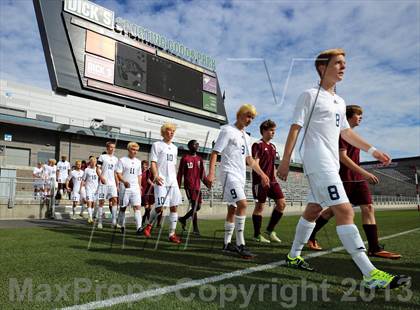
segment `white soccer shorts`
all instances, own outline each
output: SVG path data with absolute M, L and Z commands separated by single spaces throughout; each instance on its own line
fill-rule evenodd
M 182 204 L 182 197 L 181 193 L 177 184 L 172 185 L 174 186 L 167 186 L 163 185 L 163 186 L 156 185 L 154 186 L 154 190 L 155 200 L 157 204 L 156 207 L 166 207 L 177 206 Z
M 97 201 L 97 191 L 92 191 L 88 189 L 86 189 L 86 196 L 85 200 L 88 202 L 93 202 Z
M 124 190 L 123 201 L 122 205 L 125 207 L 130 206 L 141 206 L 141 193 L 139 188 L 128 188 Z
M 80 197 L 81 199 L 79 192 L 73 192 L 72 190 L 71 195 L 71 200 L 74 202 L 80 202 Z
M 223 201 L 232 206 L 237 207 L 236 203 L 242 200 L 246 200 L 245 187 L 245 180 L 240 179 L 236 177 L 229 173 L 221 173 L 220 177 L 220 181 L 222 185 L 223 195 Z
M 338 172 L 326 172 L 324 173 L 316 173 L 310 174 L 306 177 L 308 177 L 310 191 L 308 195 L 307 202 L 319 204 L 323 208 L 346 203 L 349 203 L 349 201 L 339 174 Z
M 108 185 L 100 184 L 98 190 L 98 200 L 108 200 L 115 197 L 118 197 L 118 194 L 116 185 Z

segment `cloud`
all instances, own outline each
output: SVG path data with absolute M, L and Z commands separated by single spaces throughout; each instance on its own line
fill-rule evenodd
M 222 90 L 226 90 L 226 107 L 230 120 L 234 119 L 236 110 L 241 103 L 250 102 L 256 105 L 260 114 L 249 129 L 254 136 L 258 136 L 258 122 L 270 117 L 278 123 L 278 133 L 275 141 L 284 143 L 296 99 L 303 90 L 316 84 L 318 79 L 312 61 L 295 61 L 287 89 L 283 92 L 292 60 L 298 58 L 313 58 L 321 50 L 332 47 L 343 47 L 347 52 L 347 71 L 344 81 L 337 86 L 338 92 L 348 104 L 356 103 L 365 107 L 364 120 L 358 131 L 376 146 L 389 152 L 394 157 L 419 155 L 420 85 L 420 39 L 420 10 L 418 1 L 298 1 L 294 2 L 276 1 L 148 1 L 128 0 L 124 1 L 105 0 L 96 2 L 116 12 L 120 16 L 216 58 L 218 76 Z M 40 39 L 31 1 L 0 1 L 0 72 L 2 77 L 46 88 L 50 87 Z M 281 107 L 275 104 L 263 61 L 236 62 L 230 58 L 262 58 L 266 61 L 278 102 L 284 96 L 284 103 Z

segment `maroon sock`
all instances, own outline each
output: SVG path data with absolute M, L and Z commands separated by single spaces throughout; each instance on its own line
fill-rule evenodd
M 254 229 L 254 237 L 258 237 L 261 233 L 262 220 L 262 216 L 260 215 L 254 215 L 253 213 L 252 217 Z
M 321 216 L 320 215 L 316 221 L 316 225 L 312 232 L 311 236 L 310 236 L 309 240 L 314 241 L 315 241 L 316 237 L 316 233 L 324 226 L 327 224 L 329 220 L 325 219 Z
M 377 226 L 376 224 L 363 224 L 363 228 L 364 230 L 368 241 L 369 251 L 374 252 L 378 251 L 379 247 L 378 235 Z
M 142 223 L 146 223 L 146 220 L 148 220 L 150 216 L 150 212 L 151 212 L 150 208 L 146 209 L 145 208 L 145 212 L 142 218 Z
M 273 209 L 273 210 L 269 223 L 267 227 L 267 232 L 268 232 L 272 233 L 270 232 L 274 231 L 275 226 L 277 225 L 283 215 L 283 212 L 279 212 L 277 209 Z
M 198 231 L 198 222 L 197 213 L 195 213 L 193 217 L 193 229 L 194 231 Z

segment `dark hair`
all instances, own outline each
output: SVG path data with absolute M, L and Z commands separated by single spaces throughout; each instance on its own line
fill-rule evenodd
M 193 139 L 189 141 L 187 145 L 189 149 L 190 148 L 191 148 L 193 144 L 194 144 L 198 141 L 194 139 Z
M 141 162 L 142 166 L 144 164 L 148 164 L 148 161 L 146 160 L 142 160 Z
M 346 107 L 346 118 L 349 119 L 353 117 L 356 114 L 360 115 L 363 114 L 363 110 L 360 106 L 356 105 L 349 105 L 347 106 Z
M 272 128 L 275 128 L 276 127 L 276 123 L 270 119 L 268 119 L 261 123 L 260 128 L 260 132 L 262 136 L 263 132 L 263 131 L 268 130 Z

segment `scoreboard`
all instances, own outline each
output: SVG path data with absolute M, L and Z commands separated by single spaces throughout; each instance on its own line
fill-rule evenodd
M 114 20 L 114 13 L 86 0 L 33 0 L 34 4 L 52 86 L 54 91 L 92 98 L 112 104 L 122 105 L 156 114 L 214 127 L 227 123 L 225 107 L 216 72 L 210 68 L 176 55 L 167 49 L 134 36 L 132 28 L 122 29 Z

